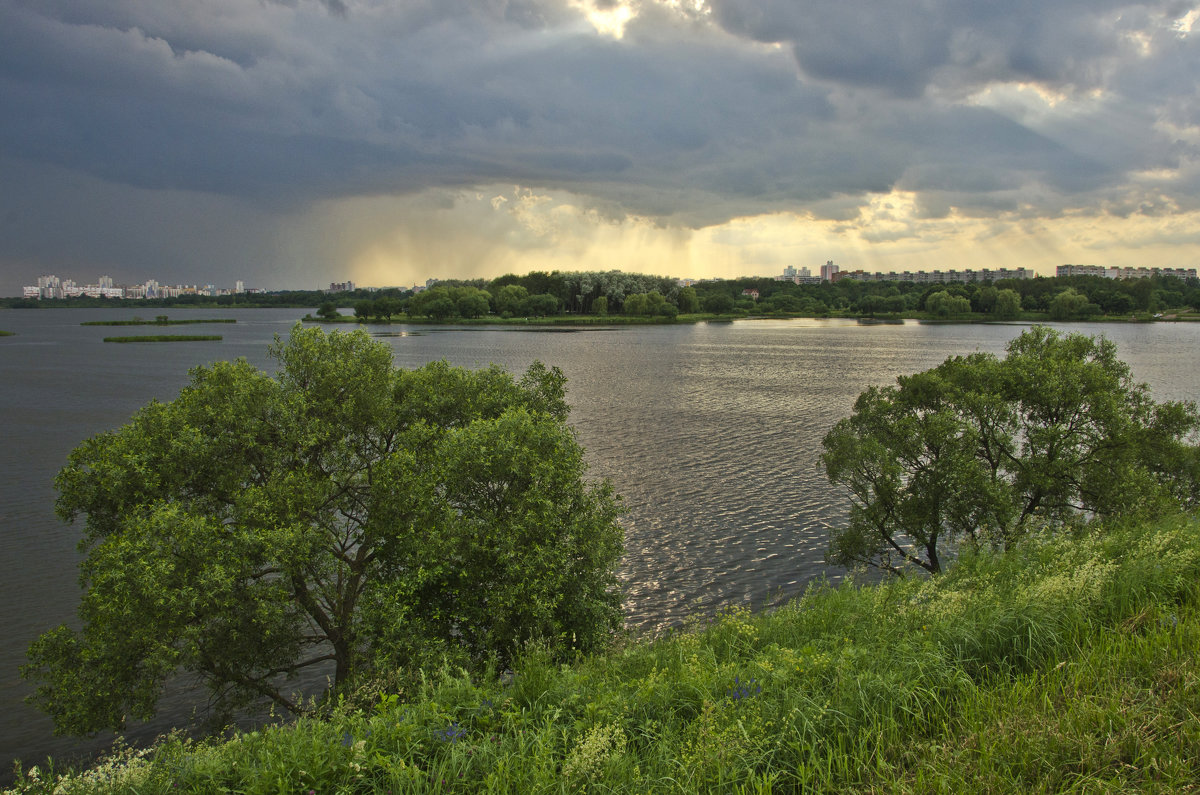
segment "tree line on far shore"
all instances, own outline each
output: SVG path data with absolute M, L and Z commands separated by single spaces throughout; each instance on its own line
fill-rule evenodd
M 616 272 L 556 272 L 505 276 L 492 280 L 447 280 L 420 292 L 396 289 L 362 291 L 324 298 L 318 314 L 333 319 L 340 307 L 350 307 L 359 320 L 387 320 L 403 317 L 439 320 L 586 315 L 596 316 L 619 315 L 668 319 L 701 312 L 718 315 L 774 315 L 896 317 L 922 314 L 936 318 L 984 317 L 999 320 L 1035 317 L 1057 320 L 1075 320 L 1173 311 L 1200 311 L 1200 280 L 1165 275 L 1124 281 L 1087 276 L 1002 280 L 996 282 L 918 284 L 898 282 L 863 282 L 850 279 L 818 284 L 798 284 L 766 278 L 747 278 L 681 285 L 673 278 Z
M 939 318 L 958 318 L 1082 320 L 1181 310 L 1200 311 L 1200 279 L 1182 279 L 1170 275 L 1124 280 L 1087 276 L 999 280 L 992 283 L 940 283 L 868 282 L 851 279 L 815 284 L 797 284 L 768 277 L 749 277 L 681 285 L 672 277 L 626 273 L 614 270 L 601 272 L 534 271 L 523 275 L 510 274 L 493 279 L 443 280 L 420 292 L 405 288 L 361 289 L 333 294 L 322 291 L 290 291 L 220 296 L 184 296 L 170 299 L 128 300 L 86 298 L 46 301 L 18 298 L 0 299 L 0 305 L 11 308 L 58 307 L 319 307 L 323 316 L 334 317 L 340 308 L 352 308 L 356 317 L 365 320 L 385 320 L 403 317 L 440 320 L 494 317 L 598 316 L 622 315 L 666 319 L 697 313 L 742 316 L 752 315 L 855 316 L 875 317 L 923 314 Z

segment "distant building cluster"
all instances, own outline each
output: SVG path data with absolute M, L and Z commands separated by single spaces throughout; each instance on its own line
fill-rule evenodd
M 1021 268 L 1013 269 L 1001 268 L 993 269 L 970 270 L 881 272 L 869 273 L 861 270 L 835 272 L 830 281 L 839 281 L 843 279 L 853 279 L 858 281 L 879 282 L 902 282 L 923 284 L 944 283 L 971 283 L 993 281 L 1004 279 L 1031 279 L 1037 277 L 1033 269 Z
M 797 268 L 789 266 L 784 269 L 783 275 L 774 277 L 776 281 L 789 281 L 796 284 L 818 284 L 822 281 L 821 277 L 814 277 L 808 267 Z
M 213 285 L 160 285 L 158 281 L 151 279 L 136 285 L 114 285 L 111 276 L 101 276 L 96 284 L 79 285 L 71 279 L 62 279 L 53 275 L 38 277 L 37 286 L 24 286 L 23 297 L 27 299 L 63 299 L 83 297 L 117 299 L 141 299 L 174 298 L 190 295 L 214 296 L 265 292 L 260 289 L 246 288 L 243 281 L 238 280 L 233 288 L 218 288 Z
M 1036 274 L 1032 269 L 999 269 L 931 271 L 876 272 L 872 273 L 861 270 L 843 271 L 831 260 L 820 267 L 819 276 L 814 276 L 807 267 L 798 268 L 787 266 L 782 274 L 774 277 L 775 281 L 788 281 L 798 284 L 819 284 L 823 282 L 835 282 L 845 279 L 874 282 L 906 282 L 913 283 L 974 282 L 995 281 L 1001 279 L 1024 279 L 1035 278 Z
M 1197 270 L 1180 268 L 1112 267 L 1085 265 L 1074 265 L 1069 264 L 1057 266 L 1056 275 L 1060 277 L 1079 276 L 1094 276 L 1112 279 L 1135 279 L 1169 275 L 1184 279 L 1197 277 Z

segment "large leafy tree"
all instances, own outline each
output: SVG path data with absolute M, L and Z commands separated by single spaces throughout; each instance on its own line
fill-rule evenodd
M 497 367 L 471 372 L 437 362 L 409 372 L 393 367 L 391 350 L 360 332 L 328 334 L 296 327 L 289 340 L 272 346 L 279 370 L 272 377 L 241 361 L 198 368 L 175 401 L 148 404 L 124 427 L 81 443 L 58 477 L 58 510 L 65 519 L 84 517 L 81 630 L 60 626 L 33 643 L 25 673 L 41 682 L 34 698 L 52 715 L 60 732 L 84 734 L 152 715 L 165 680 L 181 672 L 199 676 L 225 711 L 267 699 L 296 713 L 302 710 L 289 679 L 307 671 L 328 671 L 336 686 L 380 667 L 411 666 L 444 654 L 461 665 L 505 664 L 522 644 L 537 640 L 560 654 L 600 647 L 621 624 L 614 568 L 623 548 L 617 500 L 606 483 L 588 484 L 581 449 L 568 425 L 562 373 L 536 363 L 518 380 Z
M 947 544 L 962 542 L 1009 546 L 1035 526 L 1053 529 L 1078 520 L 1200 504 L 1200 455 L 1194 441 L 1200 418 L 1192 402 L 1154 402 L 1144 384 L 1135 383 L 1111 341 L 1035 327 L 1010 342 L 1003 360 L 987 353 L 953 358 L 928 371 L 898 378 L 895 386 L 869 388 L 856 400 L 853 415 L 837 423 L 824 439 L 822 461 L 830 481 L 845 488 L 850 500 L 849 523 L 832 533 L 828 561 L 841 565 L 870 565 L 898 573 L 911 565 L 937 573 Z

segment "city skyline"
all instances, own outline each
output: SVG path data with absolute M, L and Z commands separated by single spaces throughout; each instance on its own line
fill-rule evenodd
M 37 284 L 23 287 L 23 297 L 27 299 L 57 299 L 77 297 L 128 299 L 170 298 L 198 294 L 214 296 L 264 293 L 269 291 L 256 287 L 247 287 L 243 280 L 237 280 L 232 288 L 207 283 L 201 288 L 198 283 L 169 285 L 151 279 L 133 284 L 115 284 L 111 276 L 103 275 L 94 283 L 80 285 L 72 279 L 49 274 L 38 278 Z M 786 266 L 781 274 L 732 276 L 730 280 L 761 280 L 788 281 L 798 284 L 815 284 L 846 279 L 934 284 L 957 283 L 989 283 L 1005 280 L 1035 279 L 1042 275 L 1030 269 L 966 269 L 868 272 L 862 269 L 843 269 L 831 260 L 820 267 L 817 277 L 809 267 Z M 1146 278 L 1152 276 L 1171 276 L 1181 279 L 1197 279 L 1197 268 L 1114 268 L 1092 265 L 1067 264 L 1057 266 L 1055 277 L 1088 276 L 1122 280 Z M 370 291 L 395 289 L 419 292 L 444 280 L 430 277 L 422 285 L 357 285 L 352 281 L 332 282 L 325 288 L 289 287 L 282 291 L 322 292 L 334 294 L 365 289 Z M 720 277 L 701 280 L 668 276 L 682 287 L 704 282 L 724 281 Z
M 768 0 L 510 0 L 490 3 L 354 0 L 209 0 L 187 5 L 125 0 L 0 0 L 0 279 L 0 294 L 13 295 L 47 273 L 107 273 L 123 283 L 153 272 L 163 282 L 244 280 L 269 290 L 342 281 L 376 285 L 416 284 L 430 274 L 467 280 L 535 270 L 609 270 L 727 278 L 836 261 L 867 271 L 1027 268 L 1049 277 L 1065 261 L 1116 267 L 1194 268 L 1200 261 L 1200 71 L 1199 2 L 1056 0 L 1013 8 L 946 0 L 866 5 L 862 0 L 795 5 Z

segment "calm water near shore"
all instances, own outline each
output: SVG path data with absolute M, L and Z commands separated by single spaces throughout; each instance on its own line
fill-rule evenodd
M 845 509 L 817 466 L 821 438 L 865 387 L 935 365 L 950 355 L 984 351 L 999 353 L 1023 325 L 859 325 L 852 321 L 784 320 L 645 327 L 525 330 L 511 327 L 366 326 L 394 349 L 396 364 L 410 368 L 438 358 L 467 368 L 496 363 L 518 372 L 536 359 L 561 368 L 567 376 L 571 418 L 595 476 L 609 478 L 626 501 L 627 552 L 621 568 L 628 624 L 636 631 L 653 631 L 734 604 L 761 606 L 798 593 L 815 577 L 841 577 L 822 563 L 827 530 Z M 79 326 L 82 320 L 131 319 L 132 310 L 0 310 L 0 328 L 18 335 L 0 338 L 0 557 L 8 568 L 0 586 L 0 782 L 16 757 L 32 761 L 100 748 L 112 738 L 88 742 L 52 737 L 49 720 L 21 702 L 30 690 L 17 674 L 30 640 L 53 625 L 73 621 L 79 595 L 76 576 L 78 528 L 61 524 L 53 513 L 53 478 L 74 445 L 96 433 L 119 426 L 150 399 L 170 400 L 186 382 L 189 367 L 238 356 L 269 370 L 267 348 L 276 334 L 285 336 L 304 310 L 164 310 L 172 317 L 235 317 L 238 323 L 219 326 L 223 341 L 114 345 L 101 342 L 110 329 Z M 1109 337 L 1158 400 L 1200 397 L 1200 324 L 1076 324 L 1070 328 Z M 192 709 L 183 695 L 168 701 L 162 719 L 139 733 L 150 734 L 187 721 Z

